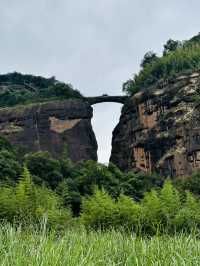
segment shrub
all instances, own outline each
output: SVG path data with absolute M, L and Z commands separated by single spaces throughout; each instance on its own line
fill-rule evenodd
M 166 181 L 162 189 L 161 188 L 160 196 L 161 208 L 161 212 L 164 218 L 164 223 L 166 223 L 168 227 L 169 226 L 172 224 L 172 221 L 178 211 L 180 210 L 181 206 L 181 202 L 180 195 L 176 188 L 175 189 L 171 182 L 172 181 Z
M 126 229 L 130 230 L 134 230 L 135 232 L 139 232 L 141 228 L 140 227 L 141 224 L 142 210 L 141 206 L 137 203 L 135 202 L 129 197 L 122 194 L 121 194 L 117 200 L 116 203 L 116 214 L 114 218 L 114 225 L 117 227 L 123 227 Z
M 122 177 L 120 179 L 120 184 L 121 192 L 124 194 L 133 198 L 137 201 L 141 200 L 144 196 L 144 194 L 154 188 L 158 188 L 162 187 L 164 180 L 164 179 L 157 174 L 154 173 L 152 174 L 145 173 L 141 172 L 137 173 L 131 172 L 127 172 L 129 173 L 123 173 Z
M 83 199 L 81 215 L 81 220 L 86 227 L 91 227 L 95 229 L 107 229 L 112 227 L 117 228 L 122 226 L 126 229 L 132 230 L 138 234 L 139 233 L 150 235 L 158 233 L 173 233 L 176 231 L 182 231 L 184 230 L 191 231 L 195 228 L 200 228 L 200 201 L 194 198 L 191 193 L 187 193 L 186 198 L 181 200 L 180 193 L 175 189 L 170 181 L 166 181 L 162 189 L 157 191 L 156 190 L 152 190 L 146 193 L 144 199 L 139 203 L 134 202 L 131 198 L 121 194 L 115 201 L 106 191 L 96 189 L 93 195 Z
M 179 179 L 174 182 L 177 187 L 181 190 L 184 191 L 186 190 L 191 192 L 195 194 L 196 195 L 200 195 L 200 172 L 194 172 L 191 176 L 187 177 L 186 177 L 183 179 Z
M 115 202 L 109 194 L 104 190 L 100 190 L 96 189 L 93 196 L 87 197 L 88 198 L 83 198 L 81 212 L 81 221 L 82 221 L 84 225 L 89 226 L 96 229 L 98 228 L 103 229 L 111 227 L 113 227 L 116 210 L 116 206 Z
M 14 218 L 16 215 L 16 209 L 17 211 L 16 203 L 17 205 L 15 191 L 14 187 L 4 185 L 0 187 L 0 219 L 1 221 L 5 220 L 11 222 L 13 222 Z
M 8 150 L 3 149 L 1 150 L 0 151 L 0 182 L 3 183 L 8 182 L 6 183 L 11 183 L 16 182 L 21 172 L 21 167 L 19 163 L 16 159 L 16 158 L 15 154 Z
M 163 220 L 161 209 L 162 209 L 161 202 L 161 201 L 158 194 L 159 193 L 154 190 L 153 190 L 150 192 L 146 193 L 144 198 L 141 203 L 142 207 L 142 215 L 141 219 L 142 221 L 141 223 L 142 231 L 146 233 L 152 234 L 157 232 L 161 229 Z
M 199 200 L 194 197 L 190 192 L 187 192 L 186 195 L 186 199 L 183 205 L 183 207 L 178 210 L 172 222 L 174 226 L 175 226 L 177 230 L 182 230 L 191 232 L 193 230 L 200 227 L 200 204 Z
M 17 185 L 16 186 L 15 192 L 16 196 L 16 215 L 20 218 L 18 219 L 23 219 L 23 220 L 28 218 L 29 219 L 34 218 L 37 206 L 36 201 L 36 192 L 35 187 L 32 181 L 31 176 L 27 168 L 25 167 L 24 166 L 24 170 L 20 179 Z
M 67 225 L 72 222 L 71 212 L 68 208 L 64 208 L 62 198 L 60 197 L 54 192 L 45 187 L 38 187 L 33 184 L 31 176 L 27 168 L 25 166 L 21 177 L 15 187 L 5 186 L 0 188 L 0 219 L 12 222 L 25 223 L 36 223 L 46 216 L 48 225 L 56 227 L 63 227 Z
M 26 164 L 30 172 L 33 177 L 33 181 L 37 184 L 39 185 L 44 184 L 48 186 L 53 189 L 55 189 L 59 183 L 60 182 L 62 181 L 63 177 L 61 172 L 61 168 L 60 164 L 58 160 L 52 158 L 50 154 L 47 152 L 35 152 L 37 153 L 33 153 L 26 156 Z
M 103 191 L 105 190 L 100 190 L 96 189 L 93 196 L 88 197 L 83 199 L 82 206 L 81 216 L 81 220 L 84 225 L 97 229 L 100 228 L 100 229 L 117 228 L 122 227 L 126 229 L 138 231 L 141 214 L 141 210 L 140 205 L 136 203 L 130 198 L 124 195 L 120 195 L 116 202 L 107 192 Z

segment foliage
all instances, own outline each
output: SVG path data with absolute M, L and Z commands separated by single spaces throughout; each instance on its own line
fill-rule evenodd
M 17 160 L 18 156 L 17 151 L 4 139 L 0 137 L 0 176 L 1 180 L 0 195 L 0 219 L 8 221 L 12 223 L 17 222 L 28 222 L 38 223 L 44 216 L 48 217 L 48 226 L 63 228 L 72 222 L 70 207 L 75 216 L 81 216 L 80 220 L 85 226 L 99 229 L 118 228 L 122 226 L 127 230 L 131 230 L 139 234 L 145 234 L 152 235 L 159 232 L 172 233 L 176 231 L 184 231 L 191 232 L 195 228 L 199 230 L 200 224 L 200 201 L 197 196 L 199 196 L 200 192 L 199 184 L 200 176 L 198 172 L 189 177 L 183 179 L 173 180 L 173 184 L 168 180 L 164 182 L 164 179 L 156 174 L 152 174 L 129 172 L 125 173 L 121 171 L 112 162 L 108 166 L 92 161 L 73 163 L 69 158 L 66 151 L 59 160 L 52 158 L 48 152 L 39 152 L 27 154 L 21 162 Z M 25 163 L 25 167 L 21 166 Z
M 174 185 L 181 191 L 190 191 L 192 193 L 196 195 L 200 195 L 200 172 L 198 171 L 196 172 L 195 172 L 190 176 L 182 178 L 181 178 L 174 180 Z
M 133 79 L 128 80 L 123 86 L 123 90 L 127 92 L 128 94 L 132 95 L 142 89 L 144 89 L 154 84 L 160 80 L 167 80 L 174 77 L 179 74 L 190 73 L 193 71 L 200 69 L 200 41 L 199 34 L 183 44 L 178 41 L 169 40 L 164 46 L 164 56 L 158 57 L 150 63 L 144 64 L 142 60 L 142 68 L 139 73 L 134 75 Z
M 153 62 L 157 60 L 157 56 L 154 52 L 150 51 L 148 52 L 144 55 L 144 58 L 143 58 L 140 66 L 143 68 L 149 64 L 155 63 Z
M 62 176 L 61 169 L 60 165 L 58 160 L 52 158 L 50 154 L 47 152 L 35 152 L 37 153 L 33 153 L 26 156 L 26 164 L 31 173 L 33 177 L 34 182 L 39 185 L 43 184 L 50 187 L 50 188 L 55 189 L 59 182 L 61 182 L 63 178 Z
M 171 237 L 166 235 L 162 236 L 155 236 L 150 238 L 144 237 L 137 237 L 133 234 L 128 234 L 123 231 L 110 230 L 106 232 L 98 231 L 87 231 L 83 228 L 72 228 L 68 229 L 60 236 L 56 230 L 47 231 L 44 222 L 40 226 L 34 227 L 30 225 L 22 230 L 21 227 L 12 227 L 10 224 L 0 225 L 0 237 L 1 241 L 0 250 L 0 265 L 8 266 L 13 265 L 19 266 L 24 265 L 34 266 L 38 265 L 51 266 L 58 266 L 69 265 L 71 266 L 84 265 L 82 266 L 95 265 L 101 266 L 106 265 L 160 265 L 164 266 L 175 265 L 200 265 L 200 260 L 199 255 L 200 243 L 199 238 L 194 234 L 187 235 L 183 234 L 176 234 Z
M 4 138 L 0 136 L 0 150 L 8 150 L 10 152 L 15 153 L 14 147 L 9 143 L 9 141 Z
M 0 91 L 0 107 L 10 106 L 14 106 L 18 104 L 25 104 L 35 102 L 59 99 L 83 98 L 79 91 L 73 89 L 72 85 L 57 81 L 55 78 L 56 77 L 46 78 L 38 76 L 28 75 L 24 75 L 20 73 L 15 72 L 7 74 L 3 75 L 0 75 L 0 86 L 3 85 Z
M 22 175 L 15 187 L 9 186 L 2 186 L 0 189 L 0 217 L 2 220 L 6 220 L 10 222 L 25 223 L 41 221 L 42 217 L 46 216 L 49 225 L 57 227 L 61 227 L 66 225 L 71 222 L 71 215 L 69 209 L 63 207 L 63 202 L 61 197 L 60 197 L 54 192 L 45 187 L 38 187 L 32 182 L 32 178 L 28 170 L 25 166 Z
M 94 161 L 90 161 L 79 163 L 73 163 L 69 158 L 66 151 L 59 160 L 55 159 L 47 152 L 39 152 L 26 154 L 23 160 L 19 162 L 16 159 L 20 157 L 13 148 L 6 140 L 0 139 L 0 144 L 2 141 L 2 146 L 0 145 L 0 165 L 1 169 L 0 177 L 2 183 L 14 184 L 20 177 L 22 168 L 21 164 L 25 163 L 29 170 L 34 183 L 39 186 L 45 186 L 56 191 L 56 193 L 62 197 L 66 206 L 70 205 L 75 215 L 79 214 L 82 196 L 91 195 L 93 192 L 94 187 L 103 188 L 114 198 L 116 198 L 122 193 L 136 199 L 137 201 L 143 198 L 145 192 L 150 191 L 152 187 L 160 187 L 163 181 L 160 177 L 154 174 L 150 175 L 142 173 L 133 173 L 135 172 L 124 173 L 118 169 L 115 165 L 111 163 L 107 166 Z M 4 150 L 5 146 L 8 150 Z
M 5 182 L 12 183 L 12 182 L 17 180 L 21 172 L 21 167 L 19 163 L 16 159 L 16 157 L 13 153 L 3 149 L 4 150 L 0 150 L 0 183 Z
M 137 201 L 141 200 L 144 196 L 144 194 L 154 188 L 158 188 L 162 187 L 164 180 L 164 178 L 155 173 L 151 173 L 151 174 L 140 172 L 136 173 L 132 171 L 131 171 L 127 173 L 123 173 L 121 179 L 120 177 L 121 183 L 120 182 L 121 191 L 122 193 L 129 196 L 133 198 Z
M 187 193 L 186 198 L 182 199 L 180 194 L 170 181 L 166 181 L 162 189 L 157 191 L 153 189 L 145 194 L 144 199 L 139 203 L 137 203 L 128 196 L 120 195 L 116 201 L 106 192 L 103 190 L 95 190 L 94 195 L 84 198 L 82 204 L 81 220 L 84 225 L 97 229 L 97 228 L 106 229 L 115 227 L 118 228 L 123 224 L 123 227 L 133 231 L 138 234 L 150 234 L 150 235 L 158 233 L 173 233 L 176 231 L 185 231 L 190 232 L 196 228 L 200 227 L 200 200 L 194 198 L 191 193 Z
M 12 183 L 16 181 L 20 175 L 21 171 L 21 166 L 19 162 L 17 160 L 17 156 L 16 152 L 14 148 L 5 138 L 1 137 L 0 138 L 0 183 Z
M 192 228 L 198 228 L 199 230 L 200 224 L 200 202 L 189 192 L 187 192 L 186 195 L 186 199 L 184 203 L 182 208 L 177 211 L 177 213 L 174 218 L 173 223 L 177 230 L 181 230 L 183 228 L 188 231 L 191 231 Z
M 103 229 L 108 228 L 113 226 L 115 222 L 116 205 L 115 202 L 109 194 L 103 190 L 102 191 L 98 190 L 97 189 L 94 193 L 94 195 L 87 198 L 84 198 L 82 204 L 82 210 L 81 219 L 83 223 L 87 226 L 89 225 L 96 229 L 100 228 Z
M 143 198 L 145 192 L 150 191 L 154 187 L 161 187 L 164 179 L 155 174 L 135 173 L 134 172 L 124 173 L 118 169 L 115 165 L 111 163 L 107 166 L 101 164 L 94 161 L 88 161 L 82 164 L 78 164 L 66 163 L 65 169 L 68 169 L 68 171 L 64 170 L 63 174 L 64 179 L 67 176 L 66 182 L 67 181 L 69 196 L 69 202 L 72 207 L 74 213 L 79 214 L 81 202 L 81 197 L 92 194 L 95 187 L 102 188 L 106 190 L 113 198 L 116 198 L 122 193 L 133 198 L 137 201 Z
M 164 46 L 164 48 L 163 55 L 167 55 L 168 53 L 176 51 L 176 50 L 182 46 L 181 42 L 179 41 L 175 41 L 171 39 L 169 39 Z

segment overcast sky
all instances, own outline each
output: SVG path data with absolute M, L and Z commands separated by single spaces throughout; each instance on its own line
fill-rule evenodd
M 200 0 L 150 0 L 31 0 L 0 0 L 0 73 L 5 73 L 15 71 L 40 75 L 47 77 L 54 76 L 59 80 L 70 83 L 85 95 L 100 95 L 106 93 L 112 95 L 121 94 L 122 83 L 131 77 L 133 73 L 138 72 L 140 62 L 145 52 L 152 50 L 158 53 L 162 52 L 162 45 L 170 38 L 184 40 L 200 32 L 200 18 L 199 14 L 200 6 Z M 112 131 L 119 120 L 121 105 L 105 103 L 94 106 L 94 112 L 93 125 L 99 145 L 99 161 L 107 162 L 110 155 Z

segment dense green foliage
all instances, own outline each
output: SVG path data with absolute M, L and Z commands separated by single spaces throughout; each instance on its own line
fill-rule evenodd
M 105 191 L 96 190 L 94 195 L 84 199 L 82 207 L 81 220 L 85 225 L 96 229 L 98 228 L 103 229 L 114 228 L 118 228 L 122 225 L 129 230 L 132 230 L 137 233 L 154 234 L 163 232 L 166 233 L 173 233 L 179 231 L 191 232 L 192 230 L 199 229 L 200 223 L 200 200 L 195 198 L 190 192 L 187 192 L 186 196 L 182 198 L 182 196 L 174 186 L 168 180 L 160 191 L 152 190 L 146 193 L 142 201 L 138 203 L 133 201 L 131 198 L 122 194 L 115 200 Z
M 177 234 L 172 237 L 166 236 L 156 236 L 152 238 L 138 238 L 131 234 L 112 230 L 107 232 L 88 232 L 82 228 L 74 228 L 66 230 L 62 236 L 58 236 L 57 232 L 53 230 L 49 232 L 45 230 L 45 225 L 42 224 L 39 228 L 30 227 L 23 230 L 20 227 L 16 229 L 8 225 L 4 225 L 0 227 L 0 237 L 1 241 L 0 250 L 0 265 L 8 266 L 12 265 L 19 266 L 25 265 L 34 266 L 61 266 L 66 265 L 75 266 L 79 265 L 86 266 L 105 266 L 109 265 L 130 266 L 143 266 L 158 265 L 167 266 L 171 265 L 175 266 L 182 265 L 200 265 L 200 260 L 199 255 L 200 243 L 199 239 L 194 235 L 189 235 Z
M 187 41 L 182 43 L 178 41 L 168 40 L 164 47 L 163 55 L 160 57 L 156 56 L 156 54 L 152 52 L 146 53 L 142 61 L 141 65 L 141 69 L 139 73 L 134 75 L 134 78 L 129 80 L 123 84 L 123 90 L 130 95 L 132 95 L 140 90 L 142 90 L 154 84 L 160 80 L 167 80 L 174 77 L 179 74 L 191 73 L 193 71 L 200 69 L 200 34 Z
M 79 91 L 73 89 L 73 88 L 70 84 L 66 84 L 62 82 L 57 81 L 54 77 L 50 78 L 45 78 L 38 76 L 29 75 L 25 75 L 15 72 L 10 74 L 0 75 L 0 107 L 13 106 L 19 104 L 24 104 L 28 103 L 46 101 L 54 99 L 61 99 L 82 98 L 82 97 Z
M 38 152 L 25 155 L 24 161 L 26 164 L 31 174 L 34 183 L 40 186 L 42 185 L 54 190 L 61 195 L 65 195 L 65 200 L 72 208 L 74 214 L 79 214 L 82 196 L 93 194 L 94 187 L 105 188 L 114 199 L 122 193 L 130 196 L 137 200 L 141 200 L 146 191 L 150 191 L 154 187 L 161 187 L 163 182 L 162 178 L 156 174 L 152 175 L 141 173 L 130 172 L 126 173 L 121 172 L 116 166 L 111 163 L 107 166 L 93 161 L 88 161 L 80 163 L 74 163 L 67 157 L 63 156 L 58 160 L 52 158 L 48 152 Z
M 10 183 L 8 184 L 15 182 L 19 177 L 22 169 L 20 164 L 17 159 L 17 155 L 15 150 L 8 141 L 3 138 L 0 138 L 0 184 L 5 183 Z
M 45 187 L 40 187 L 35 185 L 32 181 L 31 175 L 25 166 L 22 174 L 15 186 L 2 185 L 0 188 L 0 217 L 1 221 L 5 221 L 21 223 L 36 223 L 40 221 L 43 217 L 47 217 L 48 225 L 59 227 L 64 226 L 69 224 L 72 220 L 70 210 L 64 207 L 63 200 L 56 193 L 49 189 Z
M 200 173 L 195 173 L 190 177 L 173 181 L 173 184 L 154 174 L 137 173 L 133 172 L 124 173 L 111 163 L 107 166 L 93 161 L 89 161 L 78 163 L 74 163 L 67 157 L 67 151 L 58 159 L 52 158 L 48 152 L 39 152 L 27 154 L 24 157 L 19 155 L 19 151 L 14 148 L 4 139 L 0 137 L 0 179 L 1 183 L 0 192 L 0 220 L 15 223 L 37 223 L 46 216 L 48 225 L 59 228 L 64 228 L 73 223 L 75 219 L 89 228 L 99 229 L 120 228 L 123 224 L 124 229 L 140 234 L 155 234 L 158 232 L 172 233 L 175 231 L 185 231 L 190 232 L 195 229 L 199 229 L 200 223 L 200 203 L 199 199 L 200 191 Z M 78 218 L 71 218 L 74 216 Z

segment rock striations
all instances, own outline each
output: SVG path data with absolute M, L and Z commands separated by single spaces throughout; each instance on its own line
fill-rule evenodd
M 10 108 L 0 108 L 0 135 L 5 137 L 13 144 L 19 145 L 26 151 L 49 151 L 55 158 L 61 155 L 66 145 L 67 146 L 70 158 L 74 161 L 86 160 L 90 159 L 97 160 L 97 143 L 91 124 L 91 120 L 93 113 L 93 111 L 90 105 L 80 100 L 64 100 L 62 101 L 54 101 L 45 103 L 24 105 L 25 106 L 18 106 Z
M 145 172 L 151 172 L 156 171 L 163 175 L 172 177 L 189 175 L 194 171 L 200 168 L 200 77 L 200 73 L 198 72 L 189 75 L 181 76 L 175 79 L 166 81 L 161 81 L 154 86 L 135 95 L 124 105 L 119 123 L 113 131 L 111 161 L 124 170 L 129 170 L 134 169 L 141 170 Z

